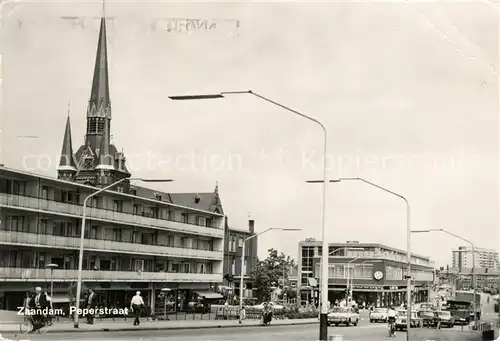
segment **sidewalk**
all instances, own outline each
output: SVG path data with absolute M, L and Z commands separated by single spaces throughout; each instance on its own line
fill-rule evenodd
M 75 329 L 71 321 L 61 321 L 54 324 L 47 333 L 62 333 L 85 332 L 100 332 L 123 331 L 152 330 L 172 330 L 195 329 L 224 328 L 231 328 L 254 327 L 260 324 L 260 320 L 246 320 L 240 325 L 237 320 L 195 320 L 173 321 L 148 321 L 142 318 L 140 326 L 133 326 L 133 318 L 126 321 L 96 321 L 91 326 L 84 322 L 79 324 L 79 328 Z M 279 320 L 273 320 L 271 325 L 297 325 L 318 324 L 318 318 L 312 319 L 297 319 L 291 320 L 287 319 Z M 19 333 L 20 329 L 19 323 L 9 322 L 11 323 L 4 323 L 0 322 L 0 333 Z

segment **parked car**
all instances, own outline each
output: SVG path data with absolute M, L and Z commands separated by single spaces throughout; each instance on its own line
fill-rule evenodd
M 375 308 L 374 310 L 369 313 L 369 317 L 370 323 L 379 322 L 387 322 L 388 320 L 387 309 L 385 308 Z
M 422 320 L 422 325 L 425 327 L 434 327 L 436 322 L 436 311 L 431 309 L 427 309 L 423 310 L 422 309 L 418 311 L 418 315 Z
M 347 307 L 334 307 L 328 315 L 328 325 L 334 324 L 336 327 L 340 324 L 346 324 L 347 327 L 351 325 L 357 326 L 360 318 L 359 314 L 354 311 L 354 309 Z
M 397 315 L 396 322 L 396 330 L 403 330 L 407 328 L 407 312 L 404 310 L 399 310 Z M 411 314 L 410 319 L 411 327 L 413 328 L 415 327 L 420 328 L 423 326 L 423 322 L 421 318 L 418 316 L 418 312 L 416 311 L 412 311 Z
M 454 326 L 455 322 L 453 316 L 452 316 L 450 311 L 437 311 L 436 313 L 435 311 L 436 319 L 436 325 L 439 321 L 441 327 L 446 327 L 451 328 Z

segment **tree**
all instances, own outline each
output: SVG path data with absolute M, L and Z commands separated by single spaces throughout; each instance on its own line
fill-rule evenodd
M 252 273 L 252 277 L 254 278 L 254 283 L 257 290 L 257 298 L 261 301 L 270 299 L 271 295 L 273 289 L 279 287 L 283 289 L 287 284 L 289 271 L 295 266 L 295 261 L 290 256 L 286 256 L 284 253 L 278 254 L 278 251 L 274 249 L 268 249 L 268 257 L 264 260 L 257 263 Z M 287 293 L 288 295 L 292 293 Z M 287 292 L 286 288 L 285 292 Z
M 77 282 L 72 282 L 69 287 L 68 291 L 68 295 L 70 299 L 71 302 L 76 302 L 77 284 Z M 82 282 L 80 297 L 82 299 L 89 289 L 89 287 L 85 285 L 86 284 Z

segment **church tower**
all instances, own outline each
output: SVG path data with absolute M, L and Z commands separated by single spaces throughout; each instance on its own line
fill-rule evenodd
M 105 11 L 103 2 L 103 14 L 101 18 L 91 91 L 86 113 L 87 123 L 84 143 L 70 159 L 74 162 L 69 165 L 63 164 L 58 172 L 59 177 L 94 186 L 103 187 L 123 178 L 129 178 L 130 174 L 127 169 L 123 152 L 118 152 L 116 147 L 111 142 L 111 105 L 109 84 L 107 41 Z M 65 146 L 69 129 L 69 117 L 68 119 L 61 158 L 61 163 L 64 156 L 69 153 L 72 155 L 71 147 Z M 119 187 L 128 187 L 127 180 Z M 62 171 L 67 168 L 72 170 Z

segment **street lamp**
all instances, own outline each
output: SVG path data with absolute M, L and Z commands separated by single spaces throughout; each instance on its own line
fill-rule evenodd
M 171 290 L 170 288 L 162 288 L 161 290 L 164 297 L 164 320 L 168 320 L 167 313 L 167 293 L 172 291 Z
M 79 254 L 79 258 L 78 277 L 76 299 L 76 308 L 74 320 L 74 329 L 79 327 L 78 321 L 79 317 L 80 295 L 82 283 L 83 252 L 85 231 L 86 217 L 86 213 L 87 203 L 89 199 L 101 193 L 109 190 L 113 187 L 117 185 L 126 180 L 130 181 L 135 180 L 145 182 L 155 183 L 172 182 L 172 179 L 154 179 L 132 178 L 123 178 L 119 180 L 90 194 L 85 198 L 83 203 L 82 218 Z
M 242 322 L 243 297 L 244 272 L 244 268 L 245 264 L 244 262 L 245 256 L 246 242 L 256 237 L 272 230 L 277 230 L 289 232 L 292 231 L 301 231 L 301 229 L 274 228 L 268 228 L 268 229 L 252 235 L 243 240 L 241 258 L 240 281 L 239 305 L 239 324 L 243 323 Z
M 470 244 L 473 258 L 472 273 L 473 292 L 474 296 L 473 302 L 474 316 L 474 324 L 477 329 L 477 307 L 476 298 L 477 294 L 476 281 L 476 272 L 475 251 L 475 247 L 473 243 L 469 240 L 459 236 L 444 229 L 428 229 L 426 230 L 412 230 L 411 233 L 423 233 L 438 232 L 442 232 L 449 235 L 461 240 L 469 244 Z
M 52 303 L 53 295 L 53 271 L 54 269 L 60 267 L 56 264 L 52 263 L 46 265 L 46 268 L 49 268 L 50 270 L 51 283 L 50 286 L 50 293 L 51 301 Z
M 369 181 L 362 178 L 357 177 L 355 178 L 341 178 L 333 180 L 330 180 L 330 182 L 335 183 L 346 181 L 360 181 L 371 186 L 379 189 L 385 192 L 397 197 L 401 199 L 405 202 L 406 206 L 406 219 L 407 241 L 407 273 L 406 277 L 407 285 L 407 316 L 411 316 L 411 235 L 410 212 L 410 205 L 408 200 L 403 196 L 399 194 L 374 183 Z M 407 320 L 407 330 L 410 330 L 411 322 L 409 318 Z M 323 182 L 320 180 L 314 180 L 305 182 L 309 183 L 318 183 Z M 409 333 L 407 333 L 406 340 L 410 341 Z
M 218 99 L 223 98 L 227 95 L 252 95 L 266 102 L 270 103 L 287 111 L 315 123 L 321 127 L 324 137 L 323 162 L 323 180 L 322 217 L 322 231 L 323 247 L 326 251 L 328 248 L 328 243 L 326 239 L 326 230 L 325 221 L 326 209 L 327 187 L 327 130 L 323 123 L 316 119 L 263 96 L 250 90 L 245 91 L 232 91 L 213 94 L 203 94 L 179 96 L 169 96 L 170 99 L 175 100 L 191 100 L 214 99 Z M 327 341 L 328 337 L 328 306 L 328 299 L 327 295 L 323 295 L 321 305 L 319 341 Z M 321 286 L 323 292 L 328 292 L 328 268 L 324 266 Z M 325 264 L 328 262 L 328 256 L 325 251 L 322 259 Z
M 357 256 L 347 263 L 347 283 L 346 288 L 347 286 L 346 301 L 346 305 L 349 304 L 350 290 L 350 264 L 355 261 L 362 257 L 363 256 Z

